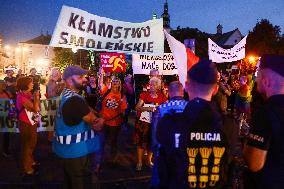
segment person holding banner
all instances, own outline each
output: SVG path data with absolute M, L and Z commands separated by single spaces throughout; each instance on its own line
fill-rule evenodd
M 78 66 L 71 65 L 64 69 L 63 78 L 65 82 L 65 87 L 61 95 L 60 102 L 55 121 L 55 137 L 53 141 L 53 150 L 61 159 L 64 171 L 64 187 L 67 188 L 77 188 L 75 189 L 91 188 L 91 167 L 89 154 L 99 150 L 100 146 L 99 138 L 96 132 L 101 130 L 103 125 L 103 118 L 98 118 L 89 106 L 84 98 L 78 94 L 85 86 L 87 79 L 83 76 L 89 72 Z
M 152 167 L 152 154 L 154 154 L 150 151 L 151 129 L 151 113 L 155 111 L 157 106 L 167 101 L 167 99 L 160 91 L 161 85 L 161 81 L 160 79 L 156 77 L 152 77 L 150 80 L 150 90 L 141 94 L 138 102 L 136 106 L 137 113 L 138 112 L 137 116 L 138 120 L 136 121 L 135 128 L 135 142 L 137 145 L 137 163 L 136 168 L 137 172 L 142 170 L 143 155 L 143 151 L 146 151 L 148 155 L 148 165 Z
M 16 99 L 16 107 L 18 111 L 19 127 L 21 141 L 21 145 L 22 157 L 21 159 L 24 176 L 30 176 L 35 174 L 35 167 L 39 165 L 34 159 L 33 154 L 37 141 L 38 114 L 37 114 L 40 110 L 40 96 L 39 91 L 35 91 L 32 95 L 33 87 L 33 82 L 32 78 L 28 77 L 22 77 L 17 80 L 16 85 L 17 91 L 18 91 Z

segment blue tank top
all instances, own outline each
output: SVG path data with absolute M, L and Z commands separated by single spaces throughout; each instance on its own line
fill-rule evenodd
M 62 112 L 62 108 L 65 102 L 71 97 L 76 95 L 81 98 L 84 98 L 79 95 L 73 91 L 69 89 L 65 89 L 62 93 L 59 107 L 57 111 L 55 122 L 55 137 L 53 141 L 53 150 L 59 157 L 64 158 L 74 158 L 81 157 L 96 151 L 100 149 L 100 143 L 99 138 L 95 131 L 91 129 L 87 123 L 82 120 L 79 124 L 72 126 L 66 125 L 63 119 Z

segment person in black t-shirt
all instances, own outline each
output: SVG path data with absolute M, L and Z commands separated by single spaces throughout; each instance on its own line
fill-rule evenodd
M 208 188 L 222 188 L 225 184 L 225 178 L 224 180 L 227 150 L 227 139 L 222 129 L 222 119 L 220 114 L 216 112 L 212 106 L 211 101 L 212 96 L 217 93 L 218 89 L 217 80 L 217 70 L 215 66 L 212 62 L 205 60 L 201 60 L 188 71 L 185 87 L 190 100 L 185 108 L 183 113 L 175 113 L 164 116 L 159 122 L 157 128 L 157 139 L 161 146 L 158 162 L 158 169 L 161 187 L 169 189 Z
M 244 150 L 244 156 L 249 169 L 253 172 L 253 179 L 257 189 L 263 188 L 276 189 L 284 188 L 284 115 L 284 56 L 274 55 L 264 55 L 261 59 L 261 61 L 256 80 L 257 84 L 257 90 L 265 97 L 266 101 L 264 106 L 257 109 L 252 118 L 251 129 L 249 134 L 247 143 Z

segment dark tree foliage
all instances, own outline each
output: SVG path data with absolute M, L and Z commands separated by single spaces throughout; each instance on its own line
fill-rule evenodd
M 208 42 L 209 34 L 202 32 L 196 28 L 192 28 L 186 27 L 188 28 L 183 28 L 177 27 L 177 29 L 172 31 L 171 33 L 173 37 L 174 37 L 178 40 L 183 43 L 185 39 L 189 39 L 192 38 L 196 40 L 195 52 L 197 56 L 204 58 L 208 58 Z
M 253 54 L 258 56 L 262 56 L 264 54 L 279 54 L 281 51 L 283 54 L 283 38 L 281 38 L 281 30 L 279 26 L 274 26 L 270 21 L 266 19 L 262 19 L 261 21 L 257 22 L 255 27 L 254 27 L 252 31 L 249 31 L 249 34 L 247 40 L 247 47 L 246 45 L 247 53 L 245 54 Z
M 65 48 L 59 48 L 55 47 L 54 50 L 55 56 L 53 60 L 53 64 L 55 67 L 59 67 L 62 72 L 68 65 L 69 65 L 73 64 L 74 60 L 73 55 L 73 51 L 72 53 L 71 49 Z

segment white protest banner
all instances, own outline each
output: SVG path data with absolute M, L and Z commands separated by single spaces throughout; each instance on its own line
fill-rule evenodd
M 209 59 L 216 63 L 231 62 L 240 60 L 244 58 L 245 58 L 245 48 L 247 36 L 245 36 L 241 41 L 232 48 L 230 49 L 224 49 L 219 46 L 209 38 L 208 39 L 208 49 Z
M 50 44 L 50 46 L 56 47 L 84 49 L 100 51 L 129 53 L 144 54 L 152 54 L 159 55 L 163 54 L 164 50 L 163 19 L 156 19 L 140 23 L 133 23 L 114 20 L 107 18 L 94 15 L 82 10 L 73 7 L 63 6 L 54 31 Z
M 150 71 L 150 70 L 155 69 L 159 70 L 159 74 L 164 75 L 173 75 L 178 74 L 177 67 L 172 53 L 164 53 L 164 55 L 162 56 L 157 56 L 143 55 L 133 54 L 132 57 L 132 62 L 133 74 L 142 74 L 149 75 Z
M 41 115 L 39 125 L 37 129 L 37 132 L 49 131 L 53 131 L 54 129 L 54 124 L 56 113 L 56 111 L 59 105 L 59 97 L 55 97 L 53 98 L 41 100 L 40 104 L 41 108 L 40 115 Z M 0 99 L 0 132 L 19 132 L 18 127 L 17 121 L 8 119 L 8 114 L 10 106 L 10 104 L 9 99 Z

